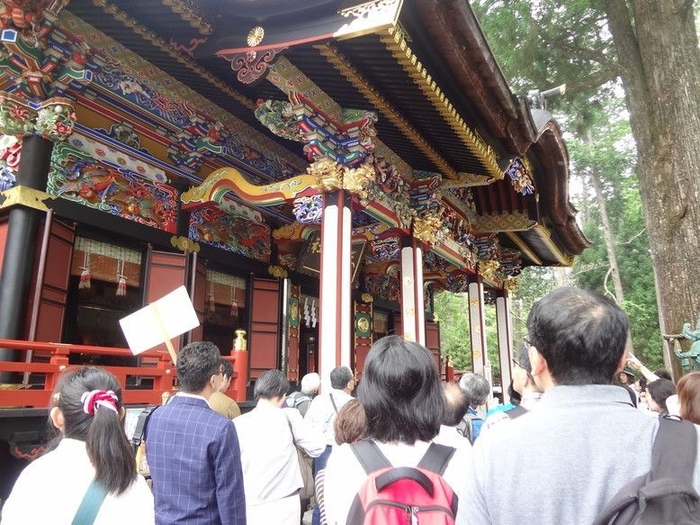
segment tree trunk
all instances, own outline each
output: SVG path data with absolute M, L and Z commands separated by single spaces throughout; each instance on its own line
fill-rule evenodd
M 700 311 L 700 281 L 695 273 L 700 254 L 700 177 L 700 53 L 694 19 L 692 0 L 631 0 L 632 12 L 628 9 L 626 0 L 605 0 L 605 5 L 620 64 L 632 129 L 638 151 L 638 173 L 658 291 L 659 314 L 662 333 L 679 333 L 684 322 L 694 323 Z M 677 357 L 669 356 L 670 348 L 664 348 L 673 365 L 674 378 L 681 373 Z
M 624 293 L 621 280 L 617 258 L 615 234 L 612 228 L 607 210 L 607 207 L 600 176 L 596 168 L 592 168 L 590 177 L 594 190 L 601 217 L 602 222 L 607 254 L 611 272 L 614 288 L 615 301 L 621 306 L 624 301 Z M 604 285 L 607 291 L 607 281 Z

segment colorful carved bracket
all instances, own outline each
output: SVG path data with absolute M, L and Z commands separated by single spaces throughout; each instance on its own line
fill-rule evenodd
M 247 181 L 242 173 L 234 168 L 229 167 L 219 169 L 213 172 L 198 186 L 194 187 L 181 195 L 182 208 L 186 210 L 207 205 L 212 202 L 219 204 L 227 192 L 232 191 L 245 201 L 261 206 L 275 206 L 295 198 L 303 192 L 317 188 L 317 177 L 307 174 L 300 175 L 283 181 L 261 186 L 254 185 Z

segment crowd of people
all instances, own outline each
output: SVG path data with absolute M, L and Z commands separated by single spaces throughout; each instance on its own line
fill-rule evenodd
M 112 374 L 95 366 L 66 371 L 55 390 L 50 419 L 58 434 L 48 452 L 24 469 L 2 510 L 2 525 L 46 523 L 241 525 L 300 524 L 305 510 L 313 508 L 312 524 L 362 524 L 364 519 L 390 524 L 397 513 L 414 523 L 443 523 L 476 524 L 599 524 L 601 513 L 625 485 L 652 470 L 656 435 L 682 427 L 675 442 L 696 461 L 688 481 L 691 504 L 700 489 L 700 451 L 698 433 L 700 421 L 700 372 L 686 374 L 676 385 L 665 370 L 651 371 L 626 351 L 629 323 L 625 313 L 615 304 L 596 292 L 563 286 L 536 302 L 527 319 L 528 337 L 514 352 L 511 403 L 486 412 L 491 386 L 480 374 L 464 374 L 458 383 L 442 382 L 429 349 L 393 335 L 377 340 L 368 353 L 358 385 L 351 369 L 339 366 L 330 372 L 330 390 L 322 390 L 319 374 L 309 374 L 301 380 L 301 391 L 289 394 L 290 384 L 282 370 L 268 370 L 254 382 L 255 408 L 241 416 L 239 407 L 222 398 L 233 373 L 214 344 L 201 341 L 182 348 L 177 363 L 180 390 L 149 416 L 145 437 L 152 487 L 136 472 L 132 449 L 124 433 L 121 388 Z M 695 503 L 689 523 L 700 523 L 700 506 Z M 313 462 L 312 476 L 305 480 L 303 463 Z

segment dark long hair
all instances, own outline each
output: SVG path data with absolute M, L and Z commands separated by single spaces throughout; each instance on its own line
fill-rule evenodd
M 429 350 L 417 343 L 406 341 L 396 336 L 387 336 L 377 341 L 372 347 L 366 359 L 362 379 L 358 388 L 358 398 L 364 407 L 367 421 L 367 437 L 383 442 L 401 442 L 412 444 L 417 440 L 428 441 L 435 437 L 438 433 L 446 405 L 439 376 L 436 365 Z
M 120 494 L 130 486 L 137 476 L 133 451 L 126 437 L 121 418 L 122 402 L 122 388 L 113 374 L 99 367 L 88 366 L 69 370 L 62 375 L 54 391 L 53 397 L 54 403 L 62 412 L 64 421 L 63 435 L 57 441 L 62 437 L 84 441 L 89 458 L 96 471 L 95 480 L 99 483 L 110 493 Z M 113 391 L 117 398 L 116 403 L 117 412 L 105 407 L 97 407 L 92 416 L 85 412 L 82 399 L 83 395 L 95 390 Z

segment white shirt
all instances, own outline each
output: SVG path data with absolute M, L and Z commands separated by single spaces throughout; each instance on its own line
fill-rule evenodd
M 294 440 L 310 457 L 317 457 L 326 449 L 321 435 L 309 427 L 296 409 L 281 408 L 262 399 L 253 410 L 234 419 L 239 442 L 246 500 L 246 506 L 256 506 L 288 497 L 304 485 L 299 467 Z
M 95 475 L 95 470 L 88 457 L 85 442 L 73 439 L 63 438 L 56 449 L 30 463 L 21 473 L 9 497 L 2 508 L 2 525 L 20 525 L 49 523 L 53 525 L 70 525 L 87 490 Z M 153 496 L 143 477 L 138 476 L 134 483 L 119 495 L 107 494 L 94 521 L 94 525 L 153 525 L 155 521 Z
M 328 395 L 324 393 L 316 396 L 311 403 L 304 418 L 314 429 L 322 433 L 324 437 L 326 445 L 335 445 L 334 428 L 334 422 L 338 412 L 352 397 L 346 391 L 339 389 L 332 389 Z M 331 400 L 332 395 L 333 403 Z
M 469 440 L 458 432 L 456 426 L 451 426 L 441 425 L 438 435 L 432 440 L 436 443 L 453 447 L 457 449 L 462 449 L 464 448 L 471 449 L 472 446 Z
M 367 476 L 348 443 L 333 449 L 325 471 L 324 499 L 327 521 L 328 525 L 345 525 L 352 502 Z M 379 448 L 393 466 L 416 466 L 427 450 L 429 442 L 418 441 L 412 445 L 400 443 L 384 443 L 376 442 Z M 471 447 L 456 450 L 445 470 L 443 477 L 457 495 L 460 501 L 465 492 L 467 484 L 467 480 L 464 473 L 471 461 L 472 453 Z M 459 504 L 456 520 L 456 524 L 465 524 L 469 515 L 469 509 L 465 506 Z

